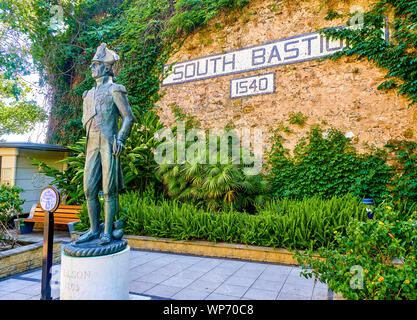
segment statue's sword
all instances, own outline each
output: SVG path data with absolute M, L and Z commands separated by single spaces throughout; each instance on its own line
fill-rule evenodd
M 118 149 L 117 143 L 117 139 L 115 134 L 114 136 L 114 141 L 113 150 L 117 150 L 116 151 L 115 155 L 114 153 L 116 165 L 116 221 L 119 220 L 119 157 L 117 154 Z

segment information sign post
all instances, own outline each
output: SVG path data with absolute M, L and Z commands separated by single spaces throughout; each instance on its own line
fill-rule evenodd
M 46 186 L 41 192 L 39 202 L 41 207 L 45 212 L 44 226 L 43 245 L 42 268 L 41 298 L 41 300 L 52 300 L 51 291 L 51 287 L 50 283 L 51 279 L 51 272 L 53 252 L 54 223 L 54 213 L 58 207 L 60 203 L 60 196 L 58 191 L 54 188 L 50 186 Z

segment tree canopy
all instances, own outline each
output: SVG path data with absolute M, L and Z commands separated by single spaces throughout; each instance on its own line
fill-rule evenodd
M 31 59 L 28 49 L 20 31 L 12 29 L 6 18 L 0 22 L 0 136 L 13 133 L 20 134 L 30 131 L 37 122 L 46 120 L 46 114 L 44 110 L 37 105 L 35 101 L 31 100 L 29 97 L 31 90 L 30 86 L 24 81 L 23 76 L 28 75 L 33 69 L 29 62 Z M 0 8 L 0 12 L 4 14 L 4 11 Z
M 82 93 L 94 84 L 88 67 L 97 47 L 101 42 L 105 42 L 122 57 L 116 67 L 117 82 L 126 86 L 129 94 L 129 100 L 137 118 L 150 109 L 159 98 L 159 84 L 162 68 L 170 52 L 192 31 L 209 20 L 225 8 L 240 8 L 250 0 L 101 0 L 56 1 L 52 0 L 3 0 L 0 9 L 2 20 L 8 21 L 10 28 L 18 30 L 26 35 L 31 43 L 29 51 L 41 76 L 41 80 L 51 87 L 50 98 L 51 110 L 48 127 L 48 142 L 72 145 L 84 135 L 81 123 L 82 109 Z

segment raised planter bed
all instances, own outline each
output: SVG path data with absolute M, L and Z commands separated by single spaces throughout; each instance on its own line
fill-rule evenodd
M 43 242 L 36 242 L 34 243 L 26 243 L 26 244 L 16 248 L 0 252 L 0 279 L 6 277 L 19 273 L 37 268 L 42 265 L 42 254 Z M 55 263 L 60 261 L 61 245 L 61 241 L 56 240 L 58 241 L 54 241 L 53 248 L 53 262 Z
M 298 265 L 297 260 L 293 257 L 293 253 L 283 248 L 276 248 L 255 246 L 239 244 L 221 243 L 216 243 L 208 241 L 184 240 L 177 240 L 166 238 L 158 238 L 145 236 L 125 235 L 124 237 L 128 242 L 129 246 L 133 249 L 146 250 L 197 255 L 215 257 L 231 258 L 245 260 L 263 262 L 276 263 L 292 265 Z M 71 236 L 71 241 L 77 240 L 81 232 L 74 232 Z
M 254 261 L 276 263 L 294 265 L 298 265 L 297 259 L 293 258 L 293 253 L 285 249 L 281 248 L 260 247 L 240 244 L 220 243 L 216 243 L 208 241 L 182 240 L 165 239 L 142 236 L 135 236 L 127 235 L 125 237 L 128 242 L 129 246 L 135 249 L 142 249 L 156 251 L 190 254 L 205 256 L 216 257 L 231 258 Z

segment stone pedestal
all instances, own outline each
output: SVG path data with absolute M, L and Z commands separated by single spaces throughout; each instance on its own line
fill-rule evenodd
M 63 251 L 61 260 L 60 300 L 129 300 L 129 263 L 130 247 L 128 246 L 122 251 L 108 255 L 92 257 L 78 257 L 68 256 Z

